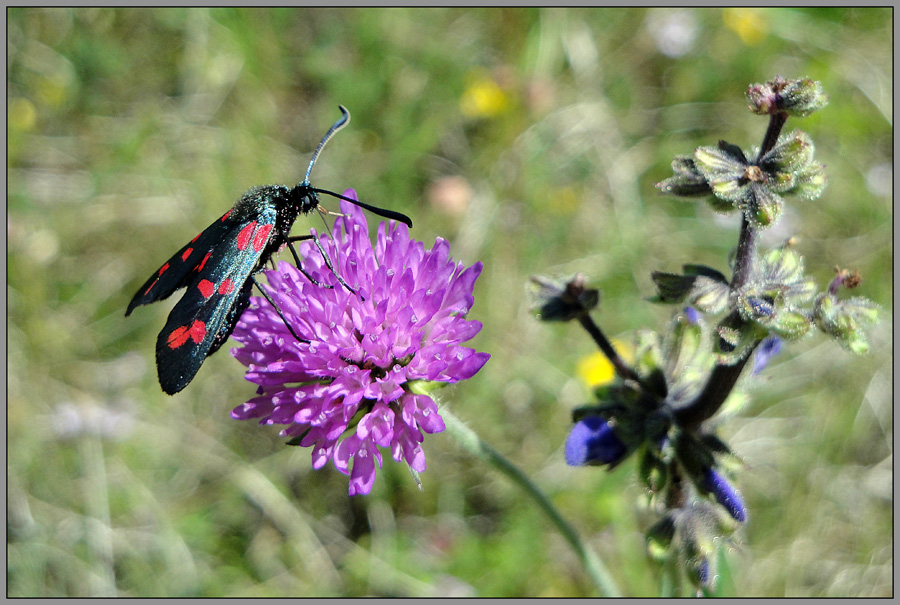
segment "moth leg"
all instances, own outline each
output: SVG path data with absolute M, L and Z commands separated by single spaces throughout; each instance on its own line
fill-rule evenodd
M 326 251 L 317 237 L 310 235 L 304 236 L 294 236 L 287 239 L 287 243 L 295 260 L 296 266 L 313 284 L 328 288 L 332 288 L 333 286 L 322 284 L 310 276 L 302 267 L 298 256 L 292 244 L 293 241 L 307 240 L 312 239 L 316 246 L 320 252 L 327 267 L 336 277 L 341 285 L 345 287 L 350 293 L 356 295 L 356 291 L 350 287 L 335 269 Z
M 256 279 L 254 275 L 251 275 L 250 278 L 253 283 L 275 310 L 289 331 L 298 342 L 310 343 L 309 339 L 305 339 L 298 336 L 279 308 L 270 296 Z
M 292 243 L 293 242 L 314 239 L 312 235 L 307 235 L 303 236 L 294 236 L 286 238 L 286 242 L 295 261 L 295 265 L 300 272 L 314 285 L 326 288 L 332 289 L 333 286 L 321 283 L 304 270 L 298 255 Z
M 356 291 L 348 285 L 337 271 L 335 270 L 327 253 L 321 244 L 318 238 L 313 236 L 312 238 L 314 243 L 319 250 L 327 267 L 336 277 L 341 285 L 345 287 L 350 293 L 356 295 Z

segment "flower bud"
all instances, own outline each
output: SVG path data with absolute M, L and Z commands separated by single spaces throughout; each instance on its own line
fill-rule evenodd
M 664 516 L 649 529 L 646 534 L 648 553 L 655 561 L 662 563 L 670 556 L 670 547 L 676 532 L 676 523 L 673 515 L 676 513 L 670 513 Z
M 695 164 L 706 179 L 714 194 L 725 201 L 736 202 L 743 198 L 745 194 L 746 184 L 742 182 L 747 171 L 748 163 L 744 154 L 740 148 L 721 140 L 718 146 L 703 146 L 696 149 L 694 155 Z
M 827 177 L 824 171 L 824 165 L 817 163 L 811 163 L 807 168 L 797 173 L 796 177 L 797 183 L 794 192 L 801 197 L 808 200 L 816 200 L 822 193 L 827 185 Z
M 748 196 L 747 211 L 747 216 L 757 227 L 767 227 L 775 223 L 780 217 L 783 211 L 783 199 L 769 187 L 756 185 L 751 185 L 750 190 L 752 194 Z
M 825 106 L 828 101 L 820 82 L 807 78 L 803 79 L 787 80 L 778 75 L 774 80 L 761 84 L 751 85 L 746 93 L 751 111 L 760 115 L 771 114 L 782 111 L 797 117 L 804 117 Z
M 539 276 L 532 276 L 532 282 L 538 286 L 535 306 L 542 321 L 568 321 L 576 318 L 592 310 L 599 304 L 600 294 L 598 290 L 586 287 L 586 281 L 583 275 L 578 274 L 564 284 Z
M 694 196 L 704 196 L 712 193 L 706 179 L 695 163 L 693 159 L 687 156 L 677 156 L 672 163 L 674 175 L 656 184 L 657 188 L 663 193 L 679 196 L 689 197 Z
M 873 302 L 861 297 L 856 297 L 846 300 L 839 300 L 833 293 L 822 293 L 816 300 L 814 311 L 814 317 L 821 330 L 837 339 L 844 348 L 855 353 L 865 353 L 868 349 L 868 343 L 862 326 L 877 323 L 878 307 Z
M 760 166 L 773 173 L 797 173 L 807 169 L 812 162 L 815 148 L 810 136 L 800 130 L 796 130 L 779 138 L 774 148 L 759 160 Z

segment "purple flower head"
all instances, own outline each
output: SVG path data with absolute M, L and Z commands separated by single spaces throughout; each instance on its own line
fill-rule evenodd
M 464 319 L 473 303 L 473 286 L 483 267 L 480 262 L 467 268 L 449 258 L 449 244 L 439 237 L 430 251 L 422 243 L 410 239 L 406 225 L 380 223 L 374 249 L 363 210 L 347 202 L 340 203 L 343 216 L 334 223 L 334 238 L 324 237 L 320 241 L 338 274 L 355 290 L 355 294 L 342 287 L 311 240 L 300 244 L 304 269 L 322 285 L 312 284 L 292 263 L 280 262 L 277 271 L 267 271 L 267 290 L 293 330 L 306 343 L 295 338 L 269 302 L 256 296 L 238 323 L 232 337 L 244 347 L 232 349 L 233 356 L 248 367 L 246 379 L 259 385 L 258 395 L 232 411 L 233 419 L 259 418 L 261 424 L 288 424 L 281 434 L 312 448 L 313 467 L 319 469 L 331 459 L 338 470 L 350 476 L 349 495 L 369 493 L 374 483 L 376 464 L 382 466 L 382 448 L 389 448 L 395 461 L 405 460 L 417 473 L 426 470 L 422 433 L 437 433 L 445 428 L 434 399 L 425 394 L 428 383 L 454 383 L 474 376 L 490 356 L 460 345 L 480 332 L 481 323 Z M 343 195 L 356 199 L 355 191 L 349 190 Z
M 727 509 L 730 515 L 736 520 L 742 523 L 746 521 L 747 515 L 747 511 L 743 501 L 740 495 L 730 483 L 720 474 L 711 468 L 707 468 L 701 483 L 701 488 L 713 495 L 718 503 Z
M 565 456 L 567 464 L 575 466 L 612 464 L 621 460 L 627 452 L 625 444 L 620 440 L 607 420 L 599 416 L 590 416 L 580 419 L 573 428 L 567 440 L 565 448 Z

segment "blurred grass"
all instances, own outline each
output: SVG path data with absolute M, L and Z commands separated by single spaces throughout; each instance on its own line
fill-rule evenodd
M 404 467 L 388 461 L 370 497 L 347 498 L 347 479 L 332 468 L 312 472 L 307 451 L 285 447 L 274 428 L 230 421 L 229 411 L 252 394 L 237 365 L 226 353 L 211 357 L 187 390 L 171 399 L 157 388 L 153 345 L 171 302 L 122 317 L 133 291 L 160 263 L 253 185 L 301 181 L 310 152 L 344 103 L 354 120 L 329 146 L 313 173 L 314 185 L 338 191 L 353 186 L 364 200 L 413 215 L 417 239 L 448 238 L 458 260 L 485 263 L 471 316 L 486 325 L 474 344 L 493 358 L 478 376 L 447 393 L 445 404 L 539 483 L 573 524 L 589 537 L 627 595 L 659 595 L 658 571 L 644 558 L 631 464 L 612 472 L 565 467 L 560 450 L 569 427 L 569 410 L 588 396 L 573 377 L 578 360 L 594 351 L 575 326 L 541 325 L 529 313 L 525 285 L 530 275 L 584 272 L 604 291 L 600 324 L 613 335 L 663 325 L 669 311 L 640 300 L 652 292 L 649 273 L 699 261 L 724 269 L 738 224 L 698 206 L 658 196 L 652 185 L 668 175 L 671 157 L 723 138 L 746 148 L 760 143 L 766 122 L 744 111 L 746 85 L 779 75 L 820 79 L 832 101 L 825 111 L 787 125 L 810 132 L 831 180 L 824 197 L 812 203 L 794 202 L 769 244 L 797 234 L 810 273 L 825 285 L 835 264 L 862 271 L 861 292 L 885 309 L 868 357 L 852 357 L 821 337 L 790 347 L 753 386 L 751 408 L 722 424 L 722 432 L 748 465 L 740 481 L 752 515 L 742 544 L 728 554 L 724 596 L 884 596 L 892 594 L 892 9 L 9 9 L 8 14 L 8 595 L 13 596 L 588 596 L 593 590 L 558 534 L 502 477 L 468 458 L 442 435 L 425 440 L 429 464 L 419 493 Z M 296 234 L 315 223 L 299 219 Z

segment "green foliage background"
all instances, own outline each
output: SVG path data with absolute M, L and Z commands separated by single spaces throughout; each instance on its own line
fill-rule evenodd
M 832 100 L 826 110 L 787 125 L 810 132 L 831 182 L 820 201 L 793 202 L 768 245 L 796 234 L 809 271 L 824 286 L 836 265 L 862 271 L 860 293 L 884 309 L 867 357 L 853 357 L 818 335 L 789 348 L 748 389 L 753 399 L 720 429 L 747 464 L 739 480 L 751 520 L 720 566 L 722 596 L 884 596 L 892 594 L 892 9 L 13 9 L 8 17 L 8 594 L 12 596 L 589 596 L 594 590 L 558 533 L 502 476 L 465 456 L 444 434 L 425 439 L 429 467 L 420 493 L 404 467 L 388 459 L 371 496 L 347 498 L 347 479 L 331 467 L 312 472 L 307 449 L 285 447 L 275 428 L 230 420 L 229 411 L 254 393 L 227 352 L 211 357 L 188 389 L 171 399 L 158 388 L 152 350 L 172 301 L 122 315 L 133 292 L 165 259 L 255 184 L 299 182 L 314 146 L 345 104 L 354 120 L 329 146 L 313 173 L 314 185 L 339 191 L 353 186 L 363 200 L 412 215 L 416 239 L 450 239 L 455 259 L 485 265 L 471 316 L 485 324 L 473 345 L 493 356 L 478 376 L 443 393 L 445 404 L 533 478 L 596 548 L 626 595 L 660 595 L 658 572 L 643 554 L 641 492 L 633 478 L 633 460 L 613 472 L 565 467 L 561 449 L 570 426 L 570 409 L 588 400 L 574 367 L 594 346 L 576 326 L 539 324 L 529 311 L 528 276 L 584 273 L 604 291 L 598 322 L 612 335 L 663 326 L 671 310 L 649 304 L 651 270 L 677 271 L 683 262 L 703 262 L 727 272 L 726 258 L 737 239 L 737 217 L 717 217 L 704 205 L 658 196 L 652 184 L 668 176 L 671 156 L 723 138 L 746 148 L 760 144 L 767 122 L 745 110 L 746 86 L 779 75 L 820 79 Z M 668 57 L 659 48 L 686 38 L 686 53 Z M 300 218 L 295 234 L 322 222 Z

